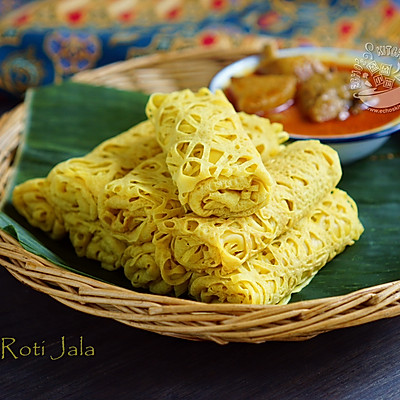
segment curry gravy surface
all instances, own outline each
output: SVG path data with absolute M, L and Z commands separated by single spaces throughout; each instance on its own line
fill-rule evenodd
M 367 108 L 358 112 L 357 114 L 351 114 L 344 120 L 335 119 L 323 122 L 314 122 L 303 116 L 295 100 L 292 105 L 280 112 L 261 115 L 271 120 L 271 122 L 278 122 L 283 124 L 285 130 L 289 133 L 307 136 L 325 136 L 342 135 L 361 132 L 377 128 L 383 126 L 400 117 L 400 110 L 387 112 L 384 108 L 382 112 L 374 112 L 380 110 L 372 110 Z M 337 65 L 333 63 L 323 63 L 331 68 L 334 68 L 340 71 L 347 71 L 350 77 L 352 66 Z M 235 101 L 228 87 L 225 91 L 225 93 L 230 101 L 235 105 Z
M 342 121 L 337 119 L 318 123 L 304 118 L 295 102 L 292 106 L 278 114 L 267 116 L 271 121 L 283 123 L 285 130 L 289 133 L 314 136 L 314 135 L 323 136 L 347 134 L 360 132 L 380 127 L 395 119 L 400 117 L 400 110 L 393 112 L 380 113 L 374 112 L 368 109 L 362 111 L 357 114 L 351 114 L 347 119 Z

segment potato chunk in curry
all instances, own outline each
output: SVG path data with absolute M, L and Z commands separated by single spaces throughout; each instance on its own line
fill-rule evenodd
M 273 110 L 289 102 L 294 100 L 296 89 L 296 85 L 297 81 L 295 77 L 290 75 L 249 75 L 249 76 L 231 79 L 230 92 L 230 97 L 234 99 L 236 109 L 252 114 L 264 115 Z

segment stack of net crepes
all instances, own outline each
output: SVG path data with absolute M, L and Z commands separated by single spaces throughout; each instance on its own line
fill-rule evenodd
M 30 223 L 57 239 L 68 235 L 78 255 L 98 260 L 105 269 L 113 270 L 121 267 L 134 287 L 148 290 L 153 293 L 186 296 L 205 302 L 222 302 L 256 304 L 281 304 L 289 301 L 291 294 L 303 288 L 326 263 L 358 239 L 363 231 L 354 201 L 343 191 L 336 187 L 341 177 L 341 167 L 337 153 L 332 148 L 313 140 L 286 143 L 288 136 L 281 125 L 255 115 L 237 113 L 220 90 L 214 94 L 204 88 L 196 92 L 188 90 L 150 96 L 146 109 L 148 119 L 125 132 L 104 142 L 84 157 L 70 159 L 55 166 L 45 178 L 37 178 L 21 184 L 13 190 L 13 205 Z

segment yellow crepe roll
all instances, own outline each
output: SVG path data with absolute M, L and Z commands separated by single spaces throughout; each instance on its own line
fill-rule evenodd
M 13 205 L 20 214 L 27 219 L 30 225 L 41 229 L 54 239 L 59 239 L 65 236 L 66 232 L 63 220 L 61 216 L 57 215 L 53 207 L 49 202 L 47 197 L 48 183 L 46 179 L 42 178 L 35 178 L 27 181 L 15 187 L 12 198 Z
M 195 93 L 189 90 L 184 90 L 167 94 L 153 94 L 147 103 L 146 112 L 149 119 L 153 122 L 158 140 L 166 155 L 166 161 L 173 180 L 178 188 L 180 201 L 186 210 L 191 210 L 200 216 L 211 216 L 234 217 L 252 214 L 269 201 L 274 182 L 263 164 L 260 155 L 244 129 L 239 116 L 221 90 L 214 94 L 204 87 Z
M 155 222 L 172 218 L 177 215 L 184 215 L 184 210 L 180 205 L 176 188 L 170 174 L 163 154 L 157 154 L 156 156 L 150 157 L 120 179 L 116 179 L 107 184 L 101 194 L 98 203 L 99 217 L 103 224 L 117 234 L 122 233 L 127 240 L 131 242 L 152 240 L 150 237 L 156 227 L 150 223 L 146 210 L 155 210 Z M 284 132 L 281 124 L 270 123 L 268 119 L 243 113 L 239 113 L 240 118 L 260 154 L 266 159 L 284 149 L 283 144 L 289 136 Z
M 163 233 L 156 229 L 153 240 L 155 247 L 154 258 L 160 270 L 163 280 L 172 286 L 177 286 L 186 285 L 192 274 L 193 273 L 175 260 L 170 251 L 171 235 Z
M 339 159 L 337 154 L 332 148 L 317 141 L 308 141 L 299 141 L 289 144 L 284 151 L 266 161 L 265 164 L 276 184 L 269 203 L 252 215 L 246 217 L 225 219 L 221 218 L 201 218 L 192 213 L 160 222 L 158 230 L 169 237 L 168 249 L 162 251 L 163 256 L 157 254 L 160 264 L 164 264 L 164 257 L 184 266 L 189 270 L 198 272 L 208 271 L 220 266 L 227 274 L 250 257 L 263 249 L 274 239 L 292 226 L 303 217 L 311 212 L 314 206 L 336 186 L 341 177 L 341 168 Z M 161 243 L 156 252 L 161 253 Z M 163 236 L 163 244 L 168 242 Z M 159 240 L 157 235 L 154 240 Z
M 363 227 L 358 218 L 356 204 L 345 192 L 336 189 L 314 209 L 310 215 L 304 218 L 294 227 L 276 239 L 262 251 L 247 261 L 230 274 L 222 276 L 217 269 L 211 274 L 194 274 L 189 285 L 189 295 L 202 302 L 260 304 L 281 304 L 289 301 L 292 293 L 300 290 L 309 283 L 314 276 L 324 265 L 348 246 L 358 240 L 363 231 Z
M 56 165 L 46 177 L 49 184 L 49 201 L 62 212 L 78 212 L 87 220 L 93 221 L 97 219 L 97 198 L 103 187 L 112 180 L 123 176 L 144 159 L 161 151 L 155 140 L 154 129 L 150 122 L 146 121 L 135 126 L 128 131 L 106 141 L 101 144 L 85 156 L 70 159 Z
M 190 275 L 181 265 L 174 265 L 178 272 L 169 265 L 164 265 L 165 272 L 161 272 L 160 266 L 155 258 L 155 246 L 152 241 L 158 230 L 157 226 L 161 221 L 168 220 L 175 216 L 184 216 L 184 210 L 178 198 L 177 189 L 173 182 L 166 164 L 164 154 L 159 154 L 143 162 L 122 178 L 113 181 L 108 184 L 99 198 L 99 218 L 103 226 L 117 238 L 124 240 L 128 245 L 122 258 L 122 263 L 125 274 L 134 287 L 145 288 L 156 294 L 165 294 L 172 291 L 179 296 L 187 286 L 187 282 Z
M 78 256 L 95 260 L 101 263 L 102 268 L 109 270 L 114 270 L 121 267 L 121 259 L 127 245 L 124 241 L 118 239 L 110 232 L 104 229 L 99 221 L 89 221 L 85 220 L 77 213 L 68 213 L 64 215 L 66 227 L 68 231 L 70 240 Z
M 97 198 L 100 188 L 110 181 L 118 172 L 118 168 L 116 164 L 111 161 L 87 156 L 88 157 L 74 158 L 70 159 L 55 166 L 50 172 L 47 177 L 49 188 L 49 199 L 55 207 L 63 213 L 68 212 L 73 212 L 80 213 L 85 220 L 94 221 L 97 219 Z
M 283 130 L 283 125 L 276 122 L 270 122 L 270 120 L 266 118 L 260 117 L 254 114 L 248 114 L 240 111 L 238 114 L 243 127 L 259 153 L 264 164 L 271 156 L 274 156 L 284 149 L 284 143 L 290 138 L 287 132 Z
M 55 166 L 46 178 L 30 180 L 16 187 L 13 194 L 15 208 L 31 223 L 57 239 L 68 234 L 77 255 L 100 261 L 103 268 L 113 270 L 121 267 L 133 286 L 159 294 L 189 294 L 200 301 L 269 304 L 286 302 L 291 293 L 305 285 L 326 262 L 358 238 L 362 231 L 354 202 L 343 192 L 336 190 L 329 194 L 340 180 L 341 168 L 336 152 L 316 141 L 305 141 L 283 146 L 288 137 L 282 126 L 260 117 L 235 112 L 221 91 L 213 94 L 205 88 L 196 93 L 188 90 L 151 96 L 146 111 L 150 119 L 100 144 L 84 157 L 70 159 Z
M 121 241 L 103 228 L 98 220 L 91 221 L 85 220 L 85 216 L 78 212 L 71 212 L 57 213 L 52 205 L 50 205 L 46 188 L 47 184 L 46 179 L 40 178 L 29 180 L 15 188 L 13 194 L 13 203 L 18 212 L 26 218 L 31 225 L 39 228 L 48 234 L 52 239 L 60 239 L 68 233 L 71 242 L 78 256 L 85 257 L 99 261 L 102 267 L 109 270 L 117 269 L 121 266 L 120 262 L 121 254 L 125 249 L 126 245 Z
M 184 210 L 179 201 L 176 187 L 173 182 L 166 164 L 164 154 L 159 154 L 142 162 L 122 178 L 114 180 L 105 185 L 98 202 L 99 218 L 103 225 L 112 232 L 123 237 L 129 242 L 135 243 L 151 241 L 158 222 L 177 216 L 184 216 Z
M 155 258 L 155 245 L 150 242 L 145 243 L 128 245 L 122 256 L 121 263 L 123 267 L 125 275 L 135 288 L 147 289 L 152 293 L 160 295 L 173 294 L 179 296 L 186 292 L 191 274 L 187 271 L 183 274 L 179 270 L 179 281 L 174 280 L 174 274 L 171 270 L 164 276 Z M 184 269 L 180 265 L 176 268 Z
M 16 187 L 13 192 L 13 203 L 18 212 L 24 216 L 31 225 L 38 227 L 57 239 L 68 233 L 77 254 L 100 261 L 103 267 L 107 269 L 113 269 L 121 267 L 120 258 L 127 245 L 124 238 L 120 238 L 105 229 L 98 219 L 98 197 L 106 184 L 125 175 L 144 160 L 157 154 L 162 154 L 162 150 L 157 141 L 153 126 L 149 121 L 145 121 L 124 132 L 101 143 L 85 156 L 68 160 L 57 165 L 51 170 L 47 177 L 30 180 Z
M 118 164 L 122 174 L 114 179 L 121 177 L 140 163 L 153 156 L 162 152 L 162 150 L 157 141 L 155 131 L 152 123 L 146 120 L 136 125 L 124 132 L 102 142 L 89 153 L 92 155 L 104 159 L 106 159 Z
M 163 295 L 168 294 L 173 290 L 173 286 L 172 286 L 163 280 L 160 270 L 154 258 L 154 244 L 149 242 L 141 244 L 135 244 L 128 246 L 124 252 L 122 259 L 122 263 L 125 275 L 129 280 L 134 288 L 148 289 L 153 293 Z

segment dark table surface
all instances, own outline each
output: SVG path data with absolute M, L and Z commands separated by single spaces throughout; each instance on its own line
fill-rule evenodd
M 66 307 L 50 297 L 25 286 L 0 267 L 0 400 L 107 399 L 230 399 L 266 399 L 270 400 L 309 399 L 366 399 L 377 400 L 400 399 L 400 317 L 382 320 L 356 327 L 329 332 L 304 342 L 268 342 L 261 344 L 247 344 L 233 343 L 223 346 L 208 342 L 193 342 L 168 337 L 132 328 L 115 321 L 85 314 Z
M 172 399 L 277 399 L 281 400 L 292 399 L 361 399 L 400 399 L 400 318 L 387 319 L 360 326 L 326 333 L 304 342 L 268 342 L 261 344 L 231 343 L 223 346 L 208 342 L 194 342 L 172 338 L 132 328 L 112 320 L 88 315 L 69 308 L 53 299 L 22 284 L 1 267 L 0 273 L 0 329 L 3 348 L 0 363 L 0 398 L 5 400 L 18 399 Z M 77 355 L 62 354 L 61 347 L 64 339 L 66 349 L 78 348 Z M 83 352 L 88 355 L 80 355 L 80 342 L 82 336 Z

